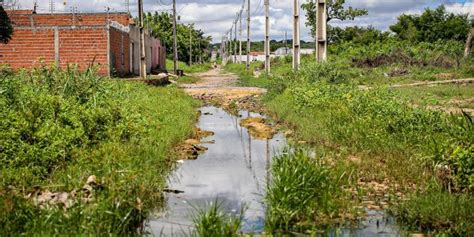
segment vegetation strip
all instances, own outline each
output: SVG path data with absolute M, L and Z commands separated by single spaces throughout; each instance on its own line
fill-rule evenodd
M 0 145 L 1 149 L 0 224 L 0 235 L 22 234 L 47 235 L 129 235 L 140 232 L 143 222 L 148 216 L 151 209 L 161 205 L 163 201 L 162 191 L 171 166 L 173 154 L 169 153 L 175 145 L 190 136 L 197 116 L 195 109 L 198 104 L 174 86 L 163 88 L 151 87 L 141 83 L 113 81 L 96 76 L 91 68 L 83 73 L 71 68 L 64 71 L 56 68 L 42 67 L 29 72 L 13 73 L 2 67 L 0 79 L 1 93 L 0 102 L 2 116 Z

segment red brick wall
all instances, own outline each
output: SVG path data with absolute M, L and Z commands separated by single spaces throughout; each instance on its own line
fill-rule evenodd
M 105 26 L 107 22 L 107 19 L 114 21 L 126 26 L 129 24 L 129 18 L 128 14 L 124 13 L 109 13 L 111 14 L 103 13 L 88 14 L 86 13 L 78 13 L 74 15 L 70 13 L 64 14 L 18 14 L 18 12 L 12 11 L 8 11 L 9 16 L 11 20 L 15 26 L 24 26 L 28 27 L 35 26 L 73 26 L 71 25 L 80 26 L 98 26 L 102 25 Z
M 114 70 L 118 75 L 122 76 L 130 73 L 130 47 L 129 34 L 118 30 L 112 27 L 110 29 L 110 59 Z
M 60 44 L 59 49 L 59 58 L 61 67 L 65 67 L 69 64 L 77 64 L 80 69 L 86 69 L 93 61 L 94 64 L 99 66 L 99 74 L 104 75 L 108 75 L 109 69 L 108 71 L 107 50 L 107 30 L 105 28 L 93 29 L 89 28 L 63 29 L 59 30 L 59 40 Z
M 6 45 L 0 43 L 0 64 L 8 64 L 14 69 L 38 66 L 41 59 L 47 64 L 55 63 L 55 44 L 54 31 L 53 27 L 59 27 L 59 63 L 63 67 L 69 64 L 78 64 L 81 69 L 85 69 L 92 61 L 100 66 L 99 73 L 103 75 L 108 75 L 109 71 L 108 52 L 108 33 L 106 27 L 107 19 L 118 22 L 123 25 L 129 25 L 129 19 L 128 14 L 123 13 L 79 14 L 74 15 L 70 14 L 25 14 L 25 12 L 9 11 L 8 13 L 14 24 L 14 33 L 11 41 Z M 124 37 L 124 54 L 125 64 L 123 67 L 124 74 L 129 72 L 129 45 L 128 36 Z M 115 61 L 121 65 L 115 68 L 122 68 L 121 61 L 121 51 L 112 51 L 117 55 L 119 60 Z M 114 35 L 110 40 L 115 40 L 113 44 L 117 44 L 117 39 Z M 118 38 L 118 43 L 122 43 L 120 34 Z
M 0 64 L 8 64 L 14 68 L 14 69 L 26 67 L 38 66 L 41 59 L 43 59 L 45 63 L 49 64 L 54 62 L 55 58 L 54 39 L 54 30 L 38 30 L 34 32 L 31 30 L 21 30 L 15 29 L 12 39 L 8 44 L 0 44 Z

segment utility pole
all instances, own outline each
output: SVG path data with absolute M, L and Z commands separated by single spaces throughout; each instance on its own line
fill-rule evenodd
M 239 16 L 239 26 L 240 24 L 239 33 L 239 64 L 243 63 L 242 62 L 242 15 L 243 11 L 241 9 Z
M 316 11 L 316 24 L 317 24 L 315 40 L 316 46 L 316 58 L 317 62 L 327 61 L 327 21 L 326 4 L 326 0 L 317 0 Z
M 178 68 L 177 62 L 178 58 L 177 45 L 177 25 L 176 6 L 176 0 L 173 0 L 173 59 L 174 73 L 176 76 Z
M 285 56 L 287 56 L 288 52 L 287 37 L 287 31 L 285 31 L 285 37 L 284 41 L 285 51 Z
M 268 75 L 270 72 L 270 35 L 269 37 L 270 32 L 270 28 L 269 9 L 269 0 L 265 0 L 264 2 L 265 8 L 265 47 L 264 45 L 265 53 L 265 71 Z
M 234 45 L 233 38 L 233 26 L 232 26 L 229 33 L 229 38 L 230 42 L 229 47 L 229 55 L 231 60 L 232 60 L 233 52 L 233 43 Z
M 247 10 L 247 54 L 246 67 L 247 71 L 250 71 L 250 50 L 251 46 L 250 37 L 251 36 L 250 32 L 251 26 L 250 28 L 251 18 L 250 13 L 251 15 L 250 8 L 250 4 L 251 6 L 250 0 L 247 0 L 248 5 Z
M 230 59 L 231 61 L 232 57 L 232 27 L 228 33 L 228 55 L 227 53 L 228 57 L 228 61 Z
M 294 12 L 293 31 L 293 70 L 299 70 L 300 62 L 300 29 L 299 8 L 299 0 L 294 0 L 294 4 L 293 8 Z
M 237 16 L 236 19 L 234 23 L 234 63 L 238 62 L 237 61 L 237 48 L 238 44 L 237 39 L 237 31 L 238 17 L 239 17 L 237 12 Z
M 189 64 L 191 67 L 192 63 L 192 31 L 190 26 L 189 38 L 190 36 L 189 43 Z
M 225 55 L 224 57 L 225 49 L 225 36 L 223 36 L 222 39 L 221 43 L 221 47 L 220 51 L 221 50 L 220 54 L 222 61 L 222 65 L 224 65 L 224 61 Z
M 143 4 L 143 0 L 138 0 L 139 8 L 138 7 L 139 13 L 139 21 L 140 41 L 140 60 L 141 58 L 140 67 L 140 76 L 142 79 L 146 79 L 146 68 L 146 60 L 145 41 L 144 21 Z

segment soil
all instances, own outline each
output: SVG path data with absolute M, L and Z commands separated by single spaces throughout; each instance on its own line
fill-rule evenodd
M 245 119 L 241 120 L 240 125 L 248 129 L 252 137 L 263 140 L 272 139 L 276 132 L 271 126 L 267 124 L 264 118 L 258 117 L 252 117 Z
M 236 112 L 237 108 L 255 111 L 258 106 L 255 100 L 267 91 L 265 89 L 254 87 L 241 87 L 237 86 L 238 76 L 234 74 L 226 73 L 219 67 L 203 73 L 193 75 L 201 79 L 196 83 L 192 84 L 183 84 L 179 86 L 184 89 L 184 91 L 195 98 L 200 100 L 209 105 L 216 105 L 221 107 L 230 112 Z

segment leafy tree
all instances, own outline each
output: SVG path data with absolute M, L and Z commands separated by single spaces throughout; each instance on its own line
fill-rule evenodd
M 346 9 L 344 6 L 345 0 L 326 0 L 327 14 L 327 23 L 334 19 L 337 19 L 342 21 L 347 20 L 353 20 L 357 17 L 367 15 L 368 11 L 365 9 L 360 9 L 349 7 Z M 306 12 L 306 18 L 307 16 L 306 26 L 311 27 L 311 34 L 315 37 L 316 27 L 316 6 L 315 2 L 311 1 L 302 5 L 302 7 Z
M 177 39 L 178 59 L 185 62 L 189 62 L 190 37 L 192 37 L 192 44 L 191 44 L 193 56 L 201 55 L 205 61 L 209 54 L 204 53 L 209 47 L 212 38 L 204 36 L 204 31 L 195 28 L 194 24 L 189 24 L 189 25 L 178 23 L 177 26 Z M 173 58 L 173 19 L 172 15 L 166 12 L 158 13 L 159 12 L 149 13 L 146 14 L 145 20 L 145 24 L 151 31 L 153 36 L 159 38 L 166 47 L 168 57 Z
M 384 41 L 390 37 L 390 33 L 381 31 L 371 26 L 367 27 L 361 27 L 355 26 L 342 28 L 340 27 L 333 27 L 329 26 L 328 31 L 329 41 L 334 43 L 347 42 L 351 41 L 355 43 L 368 45 L 369 43 Z
M 444 5 L 442 5 L 433 10 L 428 8 L 420 15 L 410 15 L 404 14 L 398 17 L 398 22 L 390 27 L 390 30 L 394 32 L 399 38 L 406 40 L 422 42 L 434 42 L 440 40 L 448 40 L 465 41 L 472 24 L 469 19 L 467 14 L 464 15 L 460 14 L 448 13 Z
M 0 5 L 0 43 L 2 43 L 7 44 L 11 38 L 11 36 L 13 33 L 13 28 L 11 24 L 11 22 L 6 12 L 3 7 L 3 6 Z

